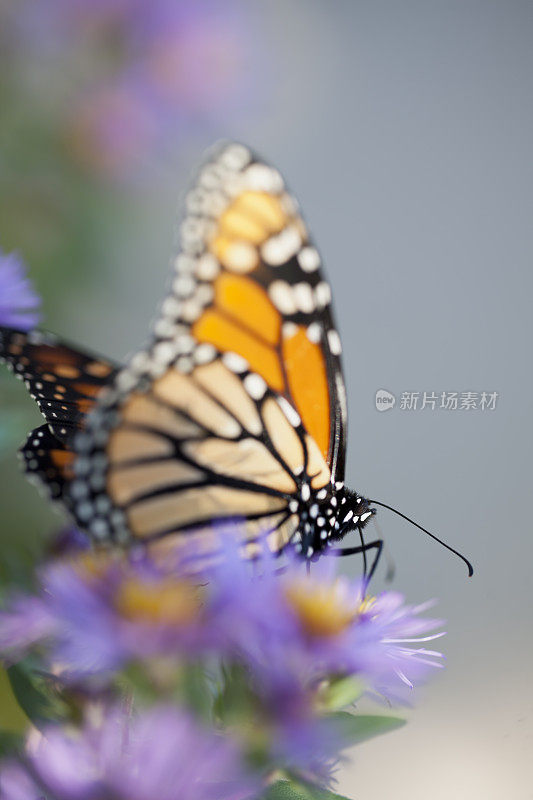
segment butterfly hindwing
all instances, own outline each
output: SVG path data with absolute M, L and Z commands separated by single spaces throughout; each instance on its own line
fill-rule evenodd
M 306 524 L 308 502 L 322 525 L 333 524 L 332 511 L 316 504 L 330 502 L 330 486 L 342 480 L 344 467 L 345 405 L 339 339 L 332 322 L 329 288 L 321 274 L 319 257 L 279 173 L 256 159 L 244 146 L 234 144 L 222 147 L 205 166 L 186 200 L 187 213 L 180 232 L 181 249 L 175 261 L 176 273 L 171 292 L 163 304 L 151 347 L 136 354 L 89 417 L 87 429 L 77 439 L 76 475 L 71 494 L 76 517 L 96 538 L 169 542 L 172 538 L 206 532 L 211 525 L 240 519 L 248 543 L 266 532 L 271 549 L 278 552 Z
M 45 490 L 50 499 L 63 503 L 69 510 L 70 506 L 70 496 L 66 489 L 73 477 L 73 464 L 75 455 L 63 442 L 55 437 L 48 425 L 44 424 L 30 433 L 25 443 L 20 449 L 24 470 L 29 479 L 35 479 L 36 483 Z
M 20 450 L 23 461 L 25 473 L 43 487 L 52 500 L 60 502 L 70 511 L 71 507 L 71 494 L 67 489 L 73 477 L 73 466 L 75 455 L 72 446 L 75 433 L 83 428 L 88 413 L 92 410 L 101 391 L 115 376 L 118 368 L 108 360 L 77 348 L 61 341 L 53 335 L 36 330 L 27 332 L 0 327 L 0 358 L 26 385 L 37 404 L 47 423 L 31 432 Z
M 113 414 L 103 416 L 113 424 L 108 430 L 105 461 L 91 443 L 91 429 L 83 436 L 82 449 L 77 465 L 79 477 L 90 475 L 91 486 L 102 486 L 102 492 L 89 495 L 86 481 L 78 480 L 73 488 L 77 494 L 85 488 L 87 496 L 76 504 L 77 514 L 96 536 L 108 534 L 110 525 L 115 537 L 120 538 L 121 531 L 145 542 L 153 542 L 193 528 L 204 527 L 214 521 L 240 520 L 247 541 L 270 531 L 277 549 L 287 543 L 299 524 L 291 500 L 298 497 L 302 482 L 308 478 L 310 488 L 319 489 L 329 483 L 330 473 L 319 449 L 282 397 L 265 387 L 252 398 L 245 388 L 250 378 L 258 376 L 246 369 L 238 373 L 227 354 L 218 353 L 210 362 L 198 365 L 186 376 L 172 366 L 152 383 L 129 394 L 119 406 L 117 425 Z M 107 497 L 114 501 L 112 514 L 97 514 L 97 508 Z
M 71 442 L 75 432 L 82 427 L 86 416 L 92 409 L 100 392 L 115 376 L 117 369 L 110 361 L 73 347 L 50 334 L 39 331 L 26 332 L 0 327 L 0 358 L 26 385 L 55 437 L 63 443 Z

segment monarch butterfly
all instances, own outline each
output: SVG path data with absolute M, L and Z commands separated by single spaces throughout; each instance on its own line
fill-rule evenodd
M 324 552 L 374 554 L 373 571 L 382 547 L 382 540 L 363 541 L 363 528 L 375 512 L 372 501 L 345 487 L 346 401 L 341 365 L 341 343 L 332 318 L 330 287 L 323 277 L 320 257 L 280 173 L 239 143 L 219 145 L 204 165 L 187 197 L 171 291 L 164 301 L 149 344 L 122 367 L 68 345 L 38 330 L 26 334 L 8 329 L 0 330 L 0 355 L 30 389 L 47 423 L 31 433 L 22 450 L 26 472 L 39 478 L 96 542 L 127 544 L 140 541 L 163 555 L 181 541 L 210 542 L 215 525 L 235 521 L 247 555 L 254 556 L 264 541 L 276 555 L 291 547 L 308 560 Z M 330 547 L 358 529 L 361 542 L 345 550 Z

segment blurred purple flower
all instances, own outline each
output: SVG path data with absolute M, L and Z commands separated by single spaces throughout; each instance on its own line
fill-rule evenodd
M 161 100 L 209 118 L 216 118 L 242 101 L 242 91 L 246 85 L 247 70 L 243 68 L 247 59 L 251 33 L 245 10 L 241 4 L 232 2 L 221 4 L 215 0 L 206 0 L 200 4 L 159 0 L 154 3 L 143 6 L 143 12 L 132 19 L 132 35 L 143 51 L 142 63 L 148 82 Z
M 369 601 L 367 607 L 361 612 L 360 629 L 371 640 L 376 640 L 378 650 L 374 658 L 375 647 L 370 647 L 362 653 L 367 657 L 360 660 L 360 669 L 372 689 L 392 702 L 406 703 L 413 688 L 425 682 L 433 670 L 443 668 L 443 653 L 426 647 L 427 643 L 446 635 L 444 631 L 434 632 L 443 625 L 443 620 L 419 616 L 433 605 L 433 601 L 413 606 L 404 604 L 404 597 L 398 592 L 384 592 Z
M 91 550 L 91 541 L 87 534 L 82 531 L 73 524 L 60 530 L 52 541 L 48 549 L 49 556 L 58 557 L 67 556 L 85 551 Z
M 27 596 L 18 594 L 12 597 L 7 610 L 0 611 L 0 655 L 7 660 L 17 660 L 27 651 L 35 645 L 44 641 L 53 636 L 56 630 L 56 620 L 40 597 Z
M 309 577 L 303 563 L 289 558 L 282 573 L 278 574 L 279 561 L 268 556 L 251 564 L 242 558 L 235 530 L 221 530 L 220 558 L 195 562 L 194 553 L 186 550 L 174 559 L 168 557 L 164 566 L 154 564 L 146 555 L 127 558 L 107 553 L 79 552 L 68 561 L 54 562 L 42 571 L 42 590 L 38 597 L 18 598 L 0 616 L 0 651 L 13 658 L 35 645 L 43 645 L 51 666 L 61 664 L 61 677 L 78 683 L 94 675 L 113 678 L 115 672 L 134 662 L 148 663 L 163 656 L 166 664 L 209 663 L 213 656 L 232 666 L 224 679 L 219 712 L 248 737 L 258 736 L 257 744 L 267 762 L 324 785 L 329 783 L 333 764 L 343 743 L 328 720 L 321 713 L 323 692 L 330 678 L 353 677 L 364 687 L 400 703 L 440 663 L 441 653 L 426 649 L 426 642 L 443 634 L 431 632 L 441 623 L 421 616 L 427 606 L 409 607 L 398 593 L 385 592 L 374 598 L 364 596 L 365 582 L 336 575 L 337 560 L 319 560 Z M 234 697 L 242 697 L 236 707 L 248 709 L 242 718 L 231 719 Z M 251 715 L 258 730 L 248 731 Z
M 221 532 L 222 556 L 204 571 L 192 576 L 184 571 L 190 561 L 170 562 L 163 568 L 146 559 L 134 560 L 81 552 L 70 561 L 54 562 L 42 571 L 42 589 L 38 597 L 19 598 L 0 614 L 0 647 L 5 657 L 12 657 L 48 638 L 50 657 L 74 677 L 117 670 L 129 662 L 164 655 L 193 659 L 211 653 L 232 657 L 247 664 L 266 707 L 276 707 L 292 721 L 307 713 L 310 695 L 328 675 L 358 676 L 368 688 L 399 702 L 436 667 L 441 667 L 442 654 L 426 648 L 426 643 L 444 634 L 432 632 L 441 622 L 420 616 L 426 606 L 411 607 L 397 593 L 385 592 L 374 598 L 364 597 L 365 583 L 336 575 L 336 560 L 322 559 L 308 576 L 302 562 L 290 559 L 283 574 L 277 574 L 278 561 L 268 557 L 252 566 L 241 557 L 235 533 Z
M 258 676 L 258 685 L 278 698 L 281 707 L 290 708 L 304 689 L 313 688 L 328 675 L 358 675 L 370 689 L 402 703 L 406 698 L 406 690 L 423 681 L 433 669 L 441 667 L 442 653 L 426 649 L 425 643 L 445 634 L 432 632 L 442 621 L 418 616 L 428 605 L 414 607 L 405 605 L 401 594 L 383 591 L 377 598 L 365 597 L 366 583 L 361 580 L 351 580 L 336 574 L 336 559 L 323 558 L 313 566 L 311 575 L 307 575 L 305 566 L 300 560 L 290 559 L 282 575 L 275 574 L 280 562 L 267 558 L 254 568 L 259 574 L 254 576 L 231 542 L 234 537 L 227 537 L 224 558 L 212 570 L 213 602 L 217 604 L 219 624 L 231 642 L 230 647 L 244 658 Z
M 36 293 L 31 282 L 27 276 L 23 260 L 15 253 L 5 254 L 0 250 L 0 325 L 26 330 L 30 329 L 38 323 L 40 316 L 39 312 L 40 298 Z
M 137 172 L 146 155 L 175 151 L 177 144 L 201 126 L 231 122 L 241 113 L 249 114 L 254 102 L 254 75 L 261 60 L 258 36 L 253 32 L 250 12 L 243 4 L 234 0 L 222 4 L 215 0 L 204 0 L 197 4 L 179 0 L 97 0 L 90 3 L 85 0 L 47 0 L 40 12 L 31 12 L 25 26 L 28 36 L 38 46 L 51 41 L 50 52 L 60 54 L 63 62 L 73 61 L 73 79 L 78 81 L 75 104 L 64 111 L 68 146 L 78 160 L 101 173 L 113 177 L 124 177 L 134 167 Z M 39 24 L 35 24 L 34 13 L 40 13 Z M 85 57 L 80 61 L 80 49 Z
M 43 797 L 41 788 L 37 786 L 35 782 L 26 769 L 20 764 L 14 761 L 7 761 L 0 765 L 0 795 L 3 800 L 39 800 Z M 49 797 L 45 800 L 55 800 Z
M 424 648 L 425 641 L 444 635 L 427 633 L 440 625 L 440 621 L 419 616 L 425 607 L 408 607 L 399 593 L 385 592 L 374 598 L 365 597 L 366 582 L 337 576 L 338 560 L 324 558 L 314 565 L 310 577 L 301 561 L 290 558 L 279 575 L 280 561 L 267 556 L 255 562 L 252 568 L 242 557 L 232 531 L 222 531 L 222 558 L 207 569 L 205 577 L 209 580 L 212 606 L 229 650 L 250 667 L 252 683 L 260 705 L 256 712 L 269 732 L 272 762 L 322 785 L 330 785 L 333 768 L 344 743 L 330 722 L 317 714 L 317 690 L 328 676 L 354 676 L 367 688 L 398 702 L 405 702 L 414 685 L 422 682 L 435 667 L 440 667 L 441 654 Z
M 110 170 L 116 176 L 125 174 L 140 155 L 152 149 L 159 139 L 157 113 L 150 98 L 138 86 L 118 83 L 107 87 L 92 90 L 85 96 L 73 115 L 70 130 L 70 148 L 80 161 L 104 173 Z
M 345 743 L 331 720 L 319 716 L 309 707 L 306 714 L 294 717 L 289 714 L 279 717 L 272 728 L 271 743 L 271 756 L 273 764 L 281 764 L 287 772 L 298 775 L 310 783 L 325 788 L 332 788 L 336 781 L 335 774 L 339 761 L 339 754 L 345 746 Z
M 83 676 L 109 674 L 133 661 L 171 654 L 185 659 L 216 650 L 219 654 L 224 651 L 223 633 L 205 611 L 202 590 L 187 578 L 166 574 L 146 562 L 134 563 L 125 559 L 119 560 L 112 555 L 86 552 L 68 561 L 54 562 L 43 569 L 41 575 L 41 590 L 36 597 L 18 598 L 0 613 L 0 656 L 12 659 L 27 650 L 46 642 L 49 662 L 61 664 L 64 679 L 77 680 Z
M 27 770 L 15 762 L 5 763 L 0 782 L 2 797 L 6 800 L 32 800 L 43 795 L 61 800 L 104 800 L 111 797 L 121 800 L 151 800 L 155 797 L 161 800 L 244 800 L 255 795 L 260 787 L 245 769 L 237 746 L 229 739 L 203 729 L 187 715 L 173 708 L 156 707 L 130 720 L 123 709 L 111 709 L 106 712 L 100 725 L 87 725 L 77 734 L 53 727 L 45 731 L 37 749 L 27 757 Z

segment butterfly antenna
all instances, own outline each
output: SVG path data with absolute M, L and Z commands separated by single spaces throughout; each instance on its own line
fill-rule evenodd
M 461 559 L 466 565 L 468 569 L 468 574 L 470 578 L 474 573 L 473 566 L 467 558 L 435 535 L 396 509 L 382 502 L 375 500 L 368 501 L 369 502 L 383 507 L 391 511 L 416 527 L 436 541 L 445 548 L 453 553 Z

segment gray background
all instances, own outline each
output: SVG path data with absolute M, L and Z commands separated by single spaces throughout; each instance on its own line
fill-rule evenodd
M 340 770 L 339 790 L 362 800 L 533 798 L 531 760 L 532 753 L 531 630 L 532 542 L 529 505 L 531 470 L 531 310 L 533 171 L 532 149 L 533 2 L 374 0 L 367 2 L 247 2 L 267 42 L 262 68 L 252 76 L 256 112 L 226 129 L 206 131 L 179 152 L 179 166 L 162 170 L 150 201 L 132 202 L 131 233 L 106 253 L 107 285 L 85 286 L 81 304 L 74 270 L 71 303 L 48 307 L 49 326 L 119 358 L 142 341 L 165 282 L 178 196 L 212 136 L 233 136 L 250 144 L 281 169 L 299 199 L 327 267 L 343 342 L 350 415 L 348 485 L 402 509 L 466 553 L 475 564 L 476 576 L 468 581 L 462 563 L 392 514 L 380 513 L 379 523 L 396 566 L 395 587 L 414 603 L 436 596 L 449 633 L 442 645 L 448 660 L 447 669 L 417 695 L 418 706 L 404 730 L 359 747 L 352 764 Z M 379 387 L 393 391 L 498 391 L 496 411 L 375 411 L 374 394 Z M 345 567 L 355 574 L 361 566 L 355 561 Z

